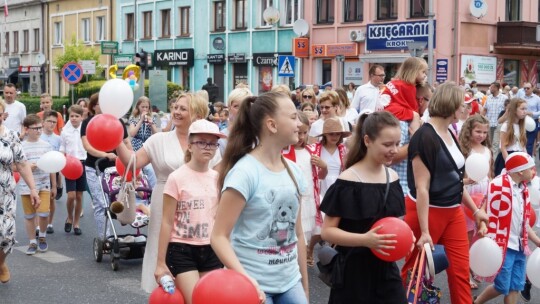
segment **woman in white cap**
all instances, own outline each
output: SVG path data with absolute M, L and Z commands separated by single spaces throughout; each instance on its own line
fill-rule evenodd
M 193 122 L 189 128 L 188 143 L 184 158 L 185 164 L 170 174 L 164 187 L 163 204 L 163 214 L 159 239 L 157 265 L 155 271 L 155 278 L 158 283 L 165 274 L 174 278 L 176 287 L 180 290 L 187 304 L 191 304 L 193 289 L 200 277 L 212 270 L 223 268 L 222 264 L 210 246 L 210 235 L 212 231 L 217 208 L 219 192 L 217 186 L 218 172 L 208 166 L 215 155 L 219 146 L 218 139 L 227 137 L 219 131 L 217 125 L 206 120 L 202 119 Z

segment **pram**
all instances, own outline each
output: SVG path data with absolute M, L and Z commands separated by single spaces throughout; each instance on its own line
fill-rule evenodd
M 113 184 L 113 179 L 119 176 L 115 167 L 106 168 L 103 172 L 99 168 L 101 163 L 108 161 L 107 158 L 100 158 L 95 162 L 96 172 L 99 176 L 101 181 L 100 185 L 104 199 L 107 203 L 105 229 L 103 238 L 99 237 L 95 237 L 93 243 L 93 251 L 96 262 L 101 262 L 104 254 L 111 254 L 111 266 L 114 271 L 119 270 L 119 259 L 139 259 L 143 257 L 146 244 L 146 236 L 139 231 L 144 226 L 137 226 L 135 234 L 128 234 L 118 235 L 114 226 L 113 219 L 117 220 L 117 215 L 110 211 L 110 205 L 115 200 L 121 189 L 114 189 Z M 147 194 L 148 202 L 151 199 L 152 189 L 144 187 L 134 189 L 138 192 L 143 192 Z M 110 223 L 112 235 L 107 235 L 107 227 Z

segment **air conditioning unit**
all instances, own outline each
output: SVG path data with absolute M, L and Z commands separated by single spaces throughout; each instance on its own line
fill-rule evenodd
M 350 30 L 349 35 L 350 41 L 355 42 L 361 42 L 365 41 L 365 32 L 361 30 Z

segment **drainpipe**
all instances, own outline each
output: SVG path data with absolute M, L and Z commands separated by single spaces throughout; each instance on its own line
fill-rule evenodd
M 452 54 L 453 60 L 453 70 L 452 74 L 453 74 L 451 79 L 457 80 L 459 76 L 458 71 L 458 60 L 459 60 L 457 52 L 458 52 L 458 23 L 459 5 L 459 1 L 454 1 L 454 12 L 453 33 L 453 56 Z
M 109 10 L 110 22 L 108 23 L 109 25 L 109 34 L 110 34 L 109 38 L 112 42 L 113 38 L 113 25 L 112 27 L 113 21 L 113 10 L 114 12 L 113 5 L 113 1 L 111 0 L 109 0 Z M 108 56 L 107 57 L 107 64 L 108 66 L 112 65 L 112 56 L 110 55 Z M 119 38 L 118 40 L 120 40 Z
M 433 61 L 434 57 L 433 50 L 433 37 L 435 33 L 434 32 L 434 23 L 433 16 L 434 18 L 433 4 L 433 0 L 429 0 L 428 8 L 429 6 L 428 21 L 428 81 L 431 85 L 433 82 Z M 457 2 L 459 1 L 454 1 Z

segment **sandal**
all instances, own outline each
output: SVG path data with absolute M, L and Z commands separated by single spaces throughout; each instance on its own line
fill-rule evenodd
M 314 264 L 314 260 L 313 256 L 309 256 L 308 254 L 307 259 L 307 266 L 309 267 L 313 267 L 315 263 Z

